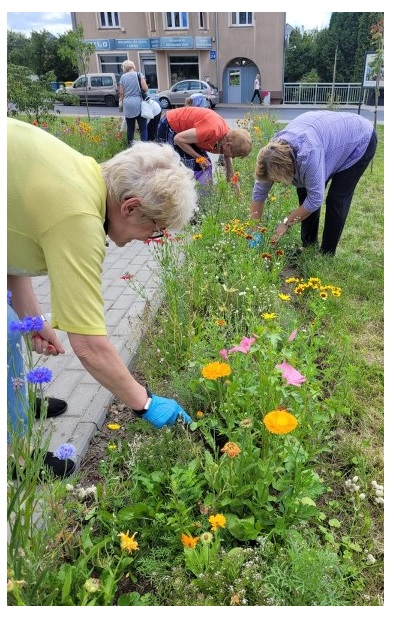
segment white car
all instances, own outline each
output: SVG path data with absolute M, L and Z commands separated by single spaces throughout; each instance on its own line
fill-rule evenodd
M 156 97 L 159 99 L 162 109 L 169 109 L 173 107 L 181 106 L 185 106 L 185 99 L 196 93 L 202 93 L 208 100 L 210 108 L 213 109 L 219 101 L 219 97 L 218 90 L 207 82 L 194 79 L 188 79 L 176 83 L 169 89 L 156 92 Z

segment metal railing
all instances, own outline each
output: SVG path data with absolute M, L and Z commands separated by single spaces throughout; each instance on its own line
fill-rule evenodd
M 314 104 L 327 105 L 331 103 L 336 104 L 357 104 L 360 102 L 361 90 L 361 83 L 286 83 L 284 86 L 284 98 L 283 103 L 302 104 Z

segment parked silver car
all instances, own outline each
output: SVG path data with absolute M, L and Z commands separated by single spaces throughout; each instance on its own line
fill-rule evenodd
M 194 79 L 188 79 L 176 83 L 169 89 L 156 92 L 156 96 L 159 99 L 162 109 L 170 109 L 171 107 L 184 106 L 185 102 L 185 99 L 195 93 L 200 92 L 206 96 L 212 110 L 219 101 L 219 97 L 218 90 L 213 86 L 207 82 Z

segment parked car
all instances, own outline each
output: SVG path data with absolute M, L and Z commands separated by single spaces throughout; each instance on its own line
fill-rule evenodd
M 207 82 L 194 79 L 188 79 L 176 83 L 169 89 L 160 91 L 156 93 L 161 105 L 162 109 L 170 109 L 171 107 L 184 106 L 186 98 L 195 93 L 200 92 L 206 96 L 212 109 L 214 108 L 219 101 L 219 97 L 218 90 Z
M 111 73 L 93 73 L 79 76 L 71 85 L 65 87 L 61 94 L 77 95 L 81 104 L 84 104 L 87 96 L 88 103 L 103 104 L 109 107 L 118 106 L 119 98 L 118 86 L 120 79 L 120 75 Z

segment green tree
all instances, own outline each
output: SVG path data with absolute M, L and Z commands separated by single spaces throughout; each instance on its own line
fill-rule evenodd
M 85 42 L 84 37 L 84 32 L 82 24 L 79 24 L 76 30 L 71 31 L 64 36 L 58 50 L 59 55 L 62 59 L 67 60 L 77 69 L 80 75 L 84 75 L 88 72 L 91 55 L 95 52 L 95 47 L 93 44 Z M 86 85 L 85 102 L 89 120 L 90 117 Z
M 30 49 L 31 45 L 31 40 L 26 35 L 8 30 L 7 31 L 7 64 L 29 66 L 32 68 L 30 64 L 31 53 Z
M 41 122 L 47 114 L 53 111 L 56 99 L 54 94 L 51 89 L 51 81 L 55 81 L 55 76 L 52 70 L 39 78 L 32 76 L 31 68 L 18 65 L 9 64 L 7 68 L 7 97 L 9 102 L 12 102 L 13 109 L 7 113 L 14 113 L 15 106 L 18 113 L 25 113 L 30 121 Z

